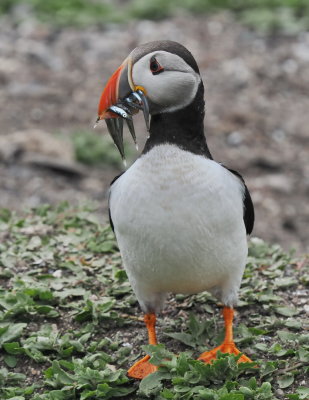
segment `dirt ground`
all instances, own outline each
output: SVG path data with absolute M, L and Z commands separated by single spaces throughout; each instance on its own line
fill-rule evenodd
M 103 28 L 91 27 L 79 30 L 73 28 L 59 29 L 45 26 L 29 18 L 17 26 L 2 18 L 0 26 L 0 206 L 18 210 L 44 203 L 55 203 L 66 200 L 72 203 L 92 201 L 98 204 L 98 214 L 102 220 L 107 219 L 106 194 L 110 181 L 117 172 L 112 167 L 92 168 L 78 165 L 75 161 L 70 136 L 73 132 L 91 130 L 96 117 L 97 103 L 106 79 L 136 45 L 152 40 L 163 39 L 176 40 L 188 47 L 197 59 L 206 88 L 207 111 L 205 125 L 209 146 L 216 160 L 240 172 L 244 177 L 251 192 L 256 211 L 255 235 L 271 242 L 278 242 L 286 249 L 295 248 L 300 252 L 308 251 L 309 215 L 309 131 L 309 75 L 308 71 L 309 51 L 309 33 L 304 32 L 296 36 L 263 36 L 244 27 L 226 13 L 210 17 L 180 17 L 160 22 L 141 21 L 120 25 L 110 25 Z M 138 115 L 135 128 L 140 134 L 140 143 L 145 138 L 142 118 Z M 107 135 L 103 122 L 98 128 L 98 134 Z

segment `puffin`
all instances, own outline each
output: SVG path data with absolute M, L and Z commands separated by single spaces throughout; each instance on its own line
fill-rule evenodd
M 156 345 L 156 316 L 162 309 L 168 294 L 194 294 L 204 291 L 211 292 L 223 305 L 223 315 L 225 327 L 225 336 L 221 345 L 200 355 L 197 359 L 209 364 L 216 359 L 217 352 L 239 355 L 238 362 L 253 362 L 239 351 L 233 340 L 233 316 L 248 252 L 247 237 L 252 231 L 254 222 L 254 209 L 248 188 L 239 173 L 214 160 L 209 150 L 204 132 L 204 117 L 205 113 L 204 88 L 197 63 L 190 51 L 179 43 L 167 40 L 147 42 L 135 48 L 111 76 L 104 88 L 99 102 L 97 123 L 104 119 L 109 132 L 124 161 L 123 128 L 125 121 L 136 144 L 133 118 L 140 110 L 145 118 L 146 143 L 137 160 L 123 173 L 112 181 L 109 192 L 109 212 L 110 222 L 115 234 L 126 273 L 144 315 L 144 320 L 148 333 L 149 344 Z M 146 355 L 127 370 L 130 378 L 142 379 L 158 369 L 149 362 L 150 356 Z

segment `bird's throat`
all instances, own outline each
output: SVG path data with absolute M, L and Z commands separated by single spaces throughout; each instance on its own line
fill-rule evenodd
M 145 154 L 155 146 L 166 143 L 174 144 L 184 150 L 189 151 L 195 154 L 202 155 L 212 159 L 210 152 L 207 145 L 204 133 L 204 116 L 205 112 L 204 93 L 203 83 L 201 82 L 193 102 L 183 109 L 172 112 L 160 113 L 152 116 L 150 126 L 150 136 L 147 141 L 143 153 Z

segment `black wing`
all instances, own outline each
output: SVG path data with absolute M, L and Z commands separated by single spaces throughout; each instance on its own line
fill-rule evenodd
M 109 221 L 112 229 L 114 232 L 114 225 L 112 220 L 110 208 L 109 203 L 109 198 L 108 200 L 108 205 Z M 110 184 L 110 188 L 114 182 L 122 175 L 125 171 L 123 172 L 114 178 Z
M 248 189 L 242 176 L 236 171 L 228 168 L 223 165 L 223 166 L 236 176 L 241 180 L 244 186 L 245 190 L 243 202 L 244 204 L 244 215 L 243 217 L 246 229 L 247 235 L 251 234 L 253 229 L 255 217 L 254 208 L 250 194 Z

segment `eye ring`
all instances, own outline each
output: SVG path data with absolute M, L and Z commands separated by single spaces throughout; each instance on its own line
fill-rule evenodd
M 153 75 L 155 75 L 159 74 L 164 71 L 164 69 L 157 60 L 154 56 L 150 59 L 150 71 L 151 71 Z

